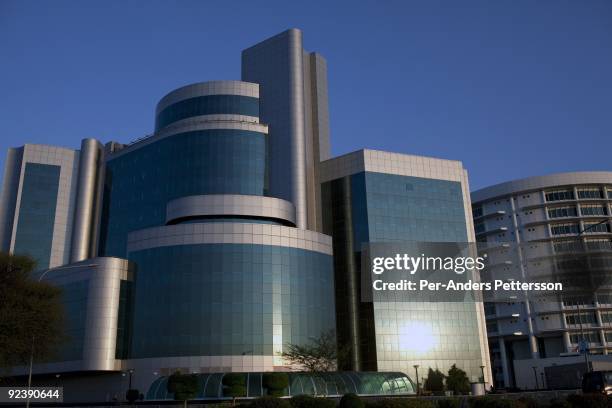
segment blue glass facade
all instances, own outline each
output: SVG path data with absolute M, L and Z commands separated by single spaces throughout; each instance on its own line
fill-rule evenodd
M 215 129 L 187 132 L 164 138 L 107 161 L 107 170 L 100 251 L 101 255 L 125 257 L 127 234 L 138 229 L 165 224 L 166 204 L 176 198 L 193 195 L 216 194 L 228 194 L 265 195 L 267 190 L 266 173 L 266 134 L 252 131 L 224 129 Z
M 259 98 L 237 95 L 207 95 L 190 98 L 183 100 L 166 107 L 157 115 L 155 129 L 159 130 L 171 124 L 180 120 L 201 115 L 224 114 L 246 115 L 247 116 L 259 117 Z
M 132 338 L 129 358 L 184 356 L 255 355 L 275 356 L 273 339 L 274 327 L 282 334 L 282 344 L 293 343 L 302 344 L 335 327 L 332 259 L 330 255 L 300 249 L 265 245 L 229 244 L 199 244 L 191 245 L 159 247 L 130 253 L 129 258 L 137 263 Z
M 14 254 L 27 254 L 37 261 L 37 269 L 45 269 L 49 267 L 52 246 L 54 225 L 60 174 L 60 166 L 34 163 L 26 163 L 24 174 L 23 185 L 14 248 Z
M 324 213 L 324 232 L 333 236 L 338 334 L 340 344 L 352 344 L 357 349 L 343 367 L 350 369 L 381 370 L 399 369 L 408 373 L 414 371 L 412 364 L 419 364 L 425 371 L 428 367 L 446 369 L 454 362 L 474 379 L 480 374 L 481 354 L 475 305 L 469 303 L 361 302 L 359 290 L 351 289 L 350 284 L 360 286 L 361 254 L 362 244 L 370 243 L 433 242 L 467 242 L 468 238 L 462 190 L 459 182 L 368 172 L 361 172 L 350 176 L 324 183 L 322 187 L 324 208 L 331 210 Z
M 457 182 L 368 172 L 364 172 L 351 176 L 352 194 L 352 208 L 354 208 L 355 242 L 406 242 L 413 241 L 436 242 L 467 242 L 467 231 L 461 184 Z
M 64 332 L 66 339 L 55 359 L 57 361 L 70 361 L 81 360 L 83 357 L 83 345 L 85 334 L 85 330 L 87 307 L 88 287 L 89 281 L 85 279 L 82 280 L 62 285 L 61 284 L 62 296 L 62 302 L 64 309 Z

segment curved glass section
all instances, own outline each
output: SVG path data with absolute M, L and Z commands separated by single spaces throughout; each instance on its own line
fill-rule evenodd
M 128 232 L 148 227 L 165 225 L 167 203 L 174 199 L 187 196 L 209 194 L 238 194 L 263 196 L 267 193 L 266 170 L 266 134 L 252 131 L 225 129 L 210 129 L 183 133 L 164 138 L 111 159 L 107 163 L 100 248 L 100 255 L 125 257 Z
M 168 106 L 161 111 L 156 117 L 155 130 L 159 130 L 174 122 L 191 117 L 203 115 L 222 114 L 232 114 L 259 117 L 259 98 L 239 95 L 207 95 L 190 98 L 183 100 Z
M 137 263 L 130 358 L 172 357 L 181 356 L 276 356 L 275 350 L 286 344 L 304 344 L 323 333 L 335 329 L 334 294 L 334 278 L 331 255 L 295 248 L 264 245 L 238 244 L 196 244 L 159 247 L 129 253 L 129 259 Z
M 283 392 L 283 396 L 308 395 L 313 395 L 333 397 L 341 396 L 347 393 L 354 393 L 360 395 L 369 395 L 386 396 L 415 394 L 415 387 L 410 378 L 406 374 L 399 372 L 349 372 L 330 372 L 320 373 L 298 372 L 288 372 L 289 385 Z M 226 398 L 223 394 L 222 380 L 225 373 L 206 373 L 202 374 L 196 374 L 198 379 L 198 393 L 195 399 L 221 399 Z M 173 394 L 167 391 L 168 377 L 164 376 L 157 379 L 151 384 L 146 394 L 146 400 L 173 400 Z M 266 395 L 267 391 L 262 385 L 263 372 L 252 372 L 250 373 L 243 373 L 247 387 L 247 397 L 254 398 Z

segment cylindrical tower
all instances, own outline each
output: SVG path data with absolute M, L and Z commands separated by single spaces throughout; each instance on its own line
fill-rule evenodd
M 125 257 L 136 264 L 128 366 L 133 368 L 146 367 L 143 371 L 171 372 L 183 368 L 199 372 L 242 371 L 264 371 L 289 368 L 280 354 L 288 343 L 302 343 L 335 328 L 333 271 L 331 241 L 329 236 L 299 228 L 295 205 L 287 200 L 268 195 L 268 126 L 259 122 L 259 85 L 237 81 L 215 81 L 185 86 L 166 95 L 156 107 L 155 134 L 112 153 L 107 159 L 100 251 L 102 255 Z M 154 378 L 142 377 L 143 383 Z
M 79 156 L 79 171 L 77 189 L 77 195 L 73 229 L 70 262 L 78 262 L 91 257 L 93 255 L 92 242 L 97 221 L 95 217 L 97 213 L 96 209 L 98 192 L 98 174 L 100 170 L 100 163 L 102 156 L 102 145 L 95 139 L 88 138 L 82 140 Z
M 507 182 L 482 189 L 472 193 L 474 225 L 477 241 L 490 245 L 512 243 L 517 245 L 520 265 L 526 265 L 534 260 L 530 259 L 529 252 L 519 250 L 529 243 L 539 243 L 546 249 L 556 268 L 564 268 L 561 259 L 579 248 L 608 252 L 612 251 L 612 172 L 576 172 L 534 177 Z M 532 301 L 489 304 L 485 305 L 488 332 L 497 387 L 515 386 L 512 359 L 540 358 L 557 357 L 561 354 L 577 352 L 582 341 L 587 342 L 591 354 L 608 354 L 612 349 L 612 296 L 592 293 L 586 298 L 574 303 L 566 301 L 540 303 Z M 573 271 L 569 273 L 586 273 L 586 271 Z M 608 265 L 608 270 L 612 275 L 612 266 Z

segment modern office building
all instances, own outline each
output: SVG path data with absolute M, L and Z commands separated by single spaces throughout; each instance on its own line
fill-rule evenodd
M 59 375 L 68 400 L 122 400 L 129 383 L 150 398 L 168 397 L 163 388 L 168 375 L 177 370 L 200 374 L 201 398 L 217 398 L 224 372 L 248 372 L 249 396 L 262 395 L 261 372 L 300 370 L 281 356 L 287 344 L 303 344 L 324 333 L 335 331 L 340 343 L 355 345 L 348 368 L 355 370 L 384 371 L 389 375 L 357 373 L 329 377 L 329 381 L 353 382 L 351 387 L 395 393 L 415 392 L 409 378 L 414 364 L 446 370 L 453 363 L 466 370 L 473 381 L 479 378 L 487 353 L 482 305 L 360 305 L 346 286 L 357 272 L 345 265 L 358 252 L 360 243 L 404 240 L 473 241 L 467 175 L 459 162 L 363 150 L 330 160 L 325 59 L 303 50 L 300 30 L 289 30 L 243 51 L 242 81 L 211 81 L 184 86 L 165 95 L 156 106 L 154 133 L 130 143 L 84 141 L 80 151 L 28 145 L 9 151 L 0 209 L 2 249 L 16 253 L 30 253 L 38 259 L 41 279 L 62 287 L 67 317 L 68 344 L 53 361 L 34 364 L 35 381 L 43 383 Z M 433 333 L 437 343 L 423 352 L 412 352 L 405 330 L 415 325 Z M 309 378 L 297 375 L 286 395 L 308 389 Z M 350 202 L 341 198 L 346 183 L 351 184 Z M 34 223 L 45 232 L 34 238 Z M 14 374 L 26 374 L 26 367 L 16 367 Z M 335 224 L 347 216 L 355 223 Z
M 487 361 L 488 350 L 485 334 L 484 313 L 481 302 L 396 302 L 376 301 L 369 303 L 361 302 L 361 253 L 364 244 L 424 242 L 474 242 L 467 173 L 460 162 L 370 150 L 362 150 L 322 162 L 321 177 L 324 213 L 324 232 L 333 236 L 336 294 L 336 308 L 339 343 L 351 345 L 350 359 L 343 368 L 357 370 L 401 371 L 416 376 L 414 365 L 419 365 L 420 373 L 425 377 L 429 368 L 446 372 L 454 364 L 466 371 L 471 381 L 478 381 L 484 370 L 485 382 L 489 381 L 489 369 L 483 362 Z
M 491 186 L 472 193 L 474 223 L 477 240 L 490 246 L 539 244 L 558 271 L 563 272 L 569 264 L 563 262 L 565 255 L 575 254 L 583 248 L 604 255 L 603 262 L 612 249 L 612 172 L 577 172 L 527 178 Z M 578 299 L 540 302 L 533 300 L 486 303 L 485 308 L 495 387 L 518 387 L 536 387 L 532 368 L 536 366 L 539 378 L 547 364 L 561 364 L 557 357 L 578 352 L 581 340 L 586 340 L 590 354 L 608 354 L 612 349 L 612 296 L 604 291 L 600 293 L 591 293 Z M 528 266 L 542 261 L 529 255 L 529 251 L 520 251 L 516 264 Z M 527 373 L 518 372 L 516 360 L 529 360 Z M 587 271 L 571 269 L 570 274 L 588 279 Z M 612 264 L 603 265 L 605 273 L 612 272 Z M 541 378 L 539 386 L 546 386 L 545 378 Z M 584 361 L 583 357 L 573 357 L 577 361 Z
M 99 193 L 102 145 L 93 139 L 83 139 L 80 150 L 49 146 L 27 144 L 19 148 L 9 148 L 5 164 L 2 194 L 0 196 L 0 251 L 30 254 L 37 262 L 39 269 L 46 269 L 85 259 L 94 256 L 97 233 L 96 219 L 99 214 L 95 213 L 100 197 Z

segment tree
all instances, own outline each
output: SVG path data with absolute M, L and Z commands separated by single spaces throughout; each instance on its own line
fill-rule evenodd
M 289 383 L 289 379 L 287 373 L 281 372 L 267 372 L 269 373 L 264 373 L 262 378 L 263 386 L 267 389 L 268 395 L 276 397 L 282 396 L 284 389 L 288 387 Z
M 131 404 L 132 404 L 137 400 L 138 400 L 140 396 L 140 392 L 136 389 L 130 389 L 126 391 L 126 400 Z
M 182 374 L 178 371 L 169 377 L 167 385 L 167 390 L 173 394 L 176 401 L 184 401 L 184 407 L 187 408 L 187 401 L 196 397 L 198 389 L 197 375 Z
M 280 354 L 286 359 L 293 364 L 301 365 L 306 371 L 313 372 L 321 372 L 334 371 L 337 366 L 339 357 L 341 359 L 349 352 L 348 348 L 337 348 L 335 331 L 331 330 L 321 334 L 318 338 L 310 338 L 310 342 L 306 345 L 290 344 L 286 345 L 286 351 Z
M 225 374 L 222 380 L 224 396 L 232 397 L 233 406 L 235 406 L 237 397 L 245 397 L 247 392 L 246 385 L 246 379 L 244 374 L 238 373 L 229 373 Z
M 61 300 L 61 289 L 44 282 L 38 282 L 32 275 L 36 262 L 27 256 L 18 256 L 0 252 L 0 368 L 8 369 L 13 366 L 20 365 L 28 365 L 31 353 L 35 361 L 44 361 L 54 356 L 58 348 L 65 339 L 63 306 Z
M 456 394 L 465 394 L 469 393 L 470 389 L 470 384 L 466 372 L 458 368 L 453 364 L 448 373 L 446 380 L 447 389 L 452 391 Z
M 427 377 L 424 383 L 424 388 L 428 391 L 430 391 L 435 394 L 440 394 L 444 392 L 444 381 L 446 376 L 440 371 L 437 368 L 435 371 L 431 368 L 429 368 Z

